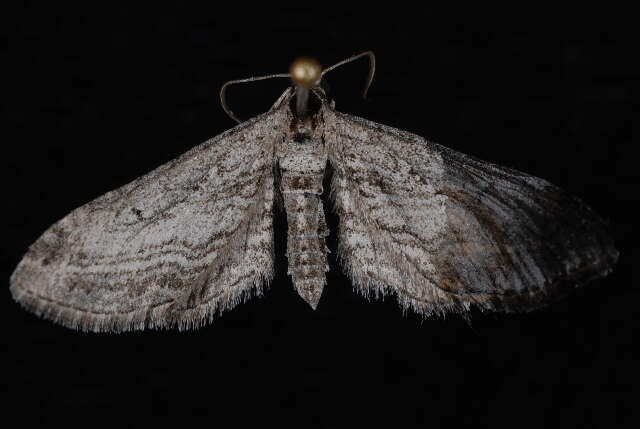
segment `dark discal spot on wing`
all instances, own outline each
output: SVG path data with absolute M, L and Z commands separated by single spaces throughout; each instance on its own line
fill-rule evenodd
M 134 207 L 132 207 L 131 210 L 138 219 L 139 220 L 143 220 L 142 211 Z

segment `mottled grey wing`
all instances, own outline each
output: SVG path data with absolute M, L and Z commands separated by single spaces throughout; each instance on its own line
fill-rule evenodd
M 366 296 L 395 292 L 401 305 L 425 315 L 467 311 L 472 303 L 481 309 L 513 311 L 529 310 L 544 304 L 575 285 L 607 274 L 615 263 L 618 255 L 606 224 L 591 210 L 578 200 L 548 182 L 517 171 L 475 159 L 408 133 L 324 108 L 328 156 L 334 171 L 332 193 L 340 223 L 339 232 L 339 254 L 342 263 L 357 289 Z
M 11 291 L 15 299 L 33 312 L 72 328 L 94 331 L 116 331 L 163 327 L 194 328 L 210 321 L 216 312 L 232 307 L 255 293 L 260 294 L 273 275 L 273 242 L 272 207 L 274 194 L 273 173 L 274 147 L 285 109 L 275 108 L 267 113 L 246 122 L 204 143 L 144 176 L 75 210 L 51 227 L 31 246 L 11 277 Z

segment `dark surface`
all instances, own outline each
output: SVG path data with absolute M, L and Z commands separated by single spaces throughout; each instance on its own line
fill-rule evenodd
M 173 427 L 196 420 L 207 427 L 289 425 L 300 427 L 435 427 L 460 425 L 526 427 L 628 427 L 638 420 L 636 365 L 639 355 L 633 350 L 638 277 L 632 264 L 640 257 L 636 242 L 638 174 L 634 155 L 639 70 L 633 36 L 637 11 L 625 10 L 543 7 L 492 7 L 481 1 L 474 10 L 455 5 L 411 10 L 402 5 L 320 11 L 317 2 L 308 10 L 242 5 L 224 10 L 210 1 L 207 8 L 138 6 L 36 5 L 4 14 L 3 31 L 10 36 L 0 52 L 5 73 L 3 96 L 4 226 L 1 267 L 6 286 L 2 300 L 4 417 L 37 427 L 67 425 L 133 427 L 144 421 Z M 27 248 L 47 227 L 72 209 L 139 176 L 233 125 L 218 105 L 217 92 L 225 80 L 286 71 L 290 61 L 300 54 L 314 55 L 325 66 L 365 49 L 374 49 L 380 65 L 367 103 L 358 98 L 366 73 L 366 61 L 332 72 L 328 79 L 339 110 L 420 134 L 457 150 L 545 178 L 584 200 L 612 223 L 621 257 L 615 273 L 580 290 L 547 309 L 523 315 L 473 315 L 470 327 L 462 318 L 420 321 L 416 315 L 403 316 L 393 299 L 370 303 L 354 293 L 333 258 L 326 290 L 315 313 L 296 295 L 286 274 L 283 222 L 278 223 L 278 272 L 269 293 L 225 314 L 209 327 L 185 333 L 155 331 L 120 335 L 81 334 L 38 319 L 11 302 L 7 279 Z M 228 91 L 231 108 L 244 119 L 266 110 L 287 84 L 284 80 L 257 83 Z

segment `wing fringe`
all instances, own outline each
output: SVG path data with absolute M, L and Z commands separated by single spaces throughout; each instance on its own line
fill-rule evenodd
M 86 332 L 118 333 L 148 329 L 177 329 L 181 331 L 199 328 L 212 323 L 215 317 L 230 309 L 255 297 L 261 297 L 270 284 L 270 278 L 264 278 L 257 281 L 247 281 L 236 289 L 228 290 L 191 308 L 175 308 L 172 301 L 150 307 L 136 309 L 129 312 L 115 313 L 100 313 L 90 312 L 62 304 L 56 301 L 39 296 L 28 290 L 13 284 L 10 288 L 13 299 L 24 308 L 42 318 L 52 321 L 65 327 Z
M 590 266 L 577 270 L 554 282 L 525 292 L 506 291 L 506 293 L 498 294 L 481 293 L 477 294 L 455 294 L 441 289 L 437 290 L 438 300 L 432 301 L 421 299 L 382 282 L 371 280 L 371 275 L 362 275 L 353 270 L 346 261 L 340 250 L 338 258 L 346 274 L 352 281 L 354 291 L 361 295 L 368 300 L 382 300 L 389 296 L 394 297 L 405 315 L 410 310 L 425 319 L 432 317 L 445 317 L 451 315 L 462 315 L 463 317 L 474 308 L 482 312 L 489 311 L 495 312 L 516 313 L 531 312 L 547 306 L 562 299 L 574 290 L 591 282 L 607 276 L 612 271 L 615 264 L 616 258 L 604 262 L 599 266 Z

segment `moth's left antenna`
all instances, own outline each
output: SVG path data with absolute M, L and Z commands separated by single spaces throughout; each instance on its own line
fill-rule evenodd
M 290 74 L 286 73 L 276 74 L 269 75 L 228 81 L 221 87 L 220 94 L 220 99 L 221 105 L 224 111 L 234 120 L 238 123 L 241 123 L 242 121 L 236 117 L 234 113 L 230 110 L 226 102 L 226 88 L 231 85 L 235 84 L 251 82 L 269 79 L 274 78 L 284 78 L 282 77 L 291 78 Z

